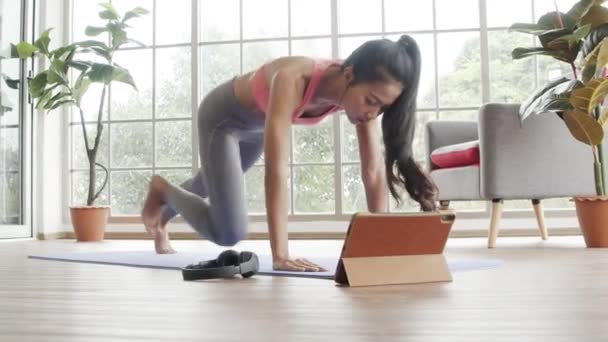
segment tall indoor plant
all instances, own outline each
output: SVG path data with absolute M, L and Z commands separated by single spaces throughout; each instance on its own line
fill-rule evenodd
M 34 43 L 22 42 L 13 46 L 14 54 L 21 58 L 39 56 L 45 60 L 45 66 L 29 82 L 29 92 L 33 98 L 37 99 L 36 108 L 48 113 L 64 105 L 69 105 L 79 112 L 88 163 L 88 189 L 86 206 L 75 206 L 70 208 L 71 215 L 76 237 L 79 241 L 103 239 L 104 232 L 110 208 L 106 206 L 94 206 L 95 202 L 106 186 L 109 174 L 107 168 L 97 160 L 103 130 L 102 119 L 108 87 L 113 82 L 122 82 L 137 88 L 130 72 L 113 61 L 114 53 L 123 45 L 130 42 L 141 44 L 127 37 L 128 20 L 147 14 L 147 10 L 140 7 L 128 11 L 121 16 L 110 3 L 99 4 L 103 9 L 99 14 L 100 18 L 106 21 L 106 25 L 102 27 L 86 26 L 86 35 L 92 37 L 103 36 L 104 40 L 94 39 L 77 42 L 61 46 L 53 50 L 49 50 L 51 29 L 44 31 Z M 96 133 L 93 140 L 90 140 L 85 123 L 85 117 L 81 102 L 93 82 L 102 84 L 96 123 Z M 104 171 L 105 177 L 101 186 L 96 190 L 97 166 Z M 90 59 L 93 54 L 97 59 Z
M 608 247 L 608 201 L 605 154 L 602 143 L 604 139 L 604 128 L 608 121 L 608 110 L 602 107 L 608 92 L 608 79 L 605 68 L 608 63 L 608 9 L 601 5 L 607 0 L 580 0 L 566 14 L 557 10 L 541 16 L 536 24 L 522 23 L 513 24 L 509 30 L 532 34 L 538 37 L 541 46 L 529 48 L 517 48 L 512 51 L 512 58 L 518 59 L 536 55 L 549 56 L 569 65 L 572 71 L 570 77 L 564 77 L 550 82 L 530 96 L 520 107 L 520 118 L 523 122 L 529 115 L 551 112 L 556 113 L 565 123 L 574 138 L 590 146 L 594 162 L 595 197 L 575 197 L 577 215 L 588 247 Z

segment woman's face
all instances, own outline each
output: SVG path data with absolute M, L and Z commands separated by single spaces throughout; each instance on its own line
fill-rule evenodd
M 374 119 L 396 100 L 403 90 L 403 86 L 400 82 L 393 80 L 386 82 L 378 82 L 368 83 L 362 82 L 350 85 L 346 90 L 342 98 L 341 104 L 345 111 L 349 120 L 353 124 L 360 124 Z M 345 72 L 347 81 L 352 80 L 352 76 L 349 76 L 348 68 Z

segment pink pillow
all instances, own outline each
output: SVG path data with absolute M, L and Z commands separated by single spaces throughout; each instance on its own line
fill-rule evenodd
M 439 168 L 447 168 L 460 167 L 474 165 L 479 165 L 480 161 L 479 150 L 479 140 L 445 146 L 438 148 L 431 153 L 431 162 Z

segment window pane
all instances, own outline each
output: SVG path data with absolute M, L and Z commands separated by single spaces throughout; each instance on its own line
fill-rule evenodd
M 368 211 L 367 202 L 364 187 L 361 178 L 361 174 L 360 165 L 343 166 L 343 185 L 344 183 L 343 192 L 343 212 L 347 214 L 363 211 Z
M 435 88 L 435 76 L 434 57 L 435 59 L 433 36 L 432 34 L 414 34 L 410 36 L 417 42 L 421 56 L 421 70 L 417 104 L 418 108 L 435 108 L 436 93 Z M 396 41 L 402 36 L 400 35 L 390 35 L 385 38 Z
M 339 38 L 339 58 L 345 59 L 357 48 L 364 43 L 369 40 L 380 39 L 382 36 L 366 36 L 362 37 L 357 37 Z
M 331 2 L 328 0 L 291 0 L 291 36 L 329 35 L 331 32 L 331 20 L 330 16 L 331 12 Z
M 71 173 L 72 187 L 72 194 L 71 205 L 86 205 L 88 195 L 89 177 L 88 171 L 74 171 Z M 103 169 L 97 167 L 96 172 L 95 192 L 99 191 L 105 179 L 106 175 Z M 107 185 L 94 203 L 96 205 L 108 205 L 108 187 Z
M 437 27 L 439 29 L 451 29 L 474 28 L 479 28 L 479 0 L 460 0 L 456 1 L 452 0 L 435 0 Z
M 546 199 L 541 201 L 542 204 L 544 209 L 575 209 L 575 205 L 571 198 L 556 198 L 552 199 Z
M 191 40 L 191 19 L 192 15 L 191 0 L 156 0 L 156 44 L 170 44 L 189 43 Z
M 240 48 L 238 44 L 230 44 L 228 45 L 210 45 L 201 47 L 201 94 L 201 99 L 215 87 L 229 80 L 234 76 L 240 74 Z
M 251 71 L 259 67 L 263 64 L 275 58 L 286 56 L 288 55 L 288 46 L 287 41 L 277 41 L 273 42 L 260 42 L 243 44 L 243 73 Z
M 192 117 L 191 98 L 191 47 L 185 47 L 183 48 L 164 48 L 156 50 L 156 84 L 157 88 L 156 95 L 156 118 L 164 118 Z
M 86 40 L 93 38 L 85 35 L 85 30 L 87 26 L 102 27 L 106 25 L 106 20 L 102 20 L 99 16 L 99 12 L 103 11 L 103 8 L 96 2 L 88 0 L 72 0 L 71 3 L 73 4 L 72 11 L 72 41 L 76 42 Z M 97 40 L 104 41 L 108 41 L 108 35 L 105 33 L 94 37 Z M 51 39 L 58 33 L 56 31 L 52 33 Z M 17 1 L 9 1 L 13 3 Z
M 19 148 L 20 146 L 20 127 L 13 127 L 11 128 L 0 128 L 0 161 L 2 161 L 2 165 L 3 167 L 0 172 L 5 170 L 12 171 L 16 171 L 20 170 L 20 160 L 19 156 L 20 152 Z M 3 123 L 0 119 L 0 124 L 4 124 Z
M 115 55 L 115 62 L 130 71 L 138 90 L 133 89 L 130 85 L 118 82 L 112 83 L 111 90 L 111 120 L 140 119 L 152 118 L 152 49 L 144 49 L 146 50 L 118 51 Z
M 532 47 L 533 41 L 528 35 L 498 31 L 488 31 L 489 57 L 490 85 L 490 98 L 492 102 L 511 103 L 522 103 L 533 91 L 535 82 L 534 65 L 534 58 L 527 58 L 519 60 L 513 60 L 511 56 L 511 51 L 517 47 Z
M 532 22 L 532 8 L 530 0 L 513 0 L 509 1 L 499 0 L 486 0 L 487 16 L 487 23 L 488 27 L 509 27 L 513 24 L 518 22 L 521 23 L 527 23 Z
M 387 32 L 425 30 L 431 30 L 433 27 L 433 1 L 405 0 L 384 0 L 385 14 L 385 28 Z
M 192 173 L 190 169 L 177 169 L 173 170 L 159 170 L 155 172 L 163 177 L 173 185 L 179 185 L 187 180 L 192 177 Z
M 566 63 L 557 60 L 551 57 L 547 56 L 537 56 L 536 58 L 538 65 L 538 87 L 542 87 L 550 81 L 564 76 L 572 78 L 572 71 L 570 66 Z
M 294 168 L 295 193 L 294 197 L 295 213 L 335 213 L 334 188 L 334 166 L 299 166 Z
M 152 123 L 126 123 L 124 124 L 112 124 L 111 129 L 111 165 L 113 168 L 120 167 L 152 167 Z
M 288 35 L 287 23 L 288 9 L 288 2 L 284 0 L 242 0 L 243 10 L 243 33 L 244 39 L 283 37 Z
M 89 166 L 82 129 L 81 124 L 71 125 L 72 153 L 72 168 L 88 168 Z M 109 137 L 107 124 L 103 126 L 102 135 L 96 159 L 101 164 L 108 167 L 108 145 Z M 97 124 L 88 124 L 86 127 L 88 139 L 91 148 L 93 147 L 96 134 L 97 134 Z
M 121 0 L 119 1 L 113 1 L 112 3 L 121 15 L 128 11 L 138 7 L 142 7 L 151 12 L 140 17 L 133 18 L 128 21 L 129 28 L 126 29 L 128 38 L 133 39 L 147 45 L 152 45 L 153 43 L 152 39 L 153 33 L 153 2 L 148 0 Z M 123 46 L 138 46 L 134 43 L 128 43 Z
M 201 9 L 201 20 L 200 24 L 202 29 L 201 39 L 203 41 L 238 40 L 240 35 L 240 17 L 239 0 L 204 0 L 199 2 Z
M 333 121 L 330 116 L 322 121 L 322 123 L 313 127 L 303 126 L 294 126 L 294 142 L 293 146 L 294 152 L 294 158 L 296 163 L 316 162 L 332 162 L 334 159 L 334 144 Z
M 245 175 L 245 184 L 248 214 L 266 214 L 265 205 L 264 175 L 264 167 L 253 167 L 247 171 Z
M 353 0 L 338 0 L 338 32 L 341 34 L 355 33 L 378 32 L 382 32 L 382 9 L 381 0 L 360 0 L 355 3 Z
M 428 154 L 425 135 L 426 127 L 427 123 L 436 119 L 435 113 L 423 112 L 418 112 L 417 115 L 416 122 L 415 135 L 413 145 L 414 158 L 421 166 L 426 168 Z
M 342 162 L 359 162 L 360 160 L 358 144 L 358 140 L 355 127 L 348 119 L 344 113 L 345 112 L 341 112 L 340 116 L 342 128 L 342 137 L 341 141 L 342 151 Z
M 87 91 L 81 99 L 81 106 L 85 122 L 97 122 L 101 98 L 103 89 L 103 85 L 98 83 L 94 83 L 89 86 Z M 103 122 L 108 120 L 108 113 L 110 101 L 109 87 L 105 96 L 102 118 Z M 72 106 L 69 110 L 71 111 L 72 122 L 80 122 L 81 120 L 80 112 L 76 107 Z M 113 87 L 115 90 L 118 83 L 114 83 Z M 122 88 L 121 84 L 118 88 Z M 73 76 L 77 78 L 77 75 Z
M 189 119 L 188 121 L 179 121 L 175 122 L 171 121 L 156 122 L 156 162 L 158 166 L 188 166 L 192 165 L 192 123 Z
M 574 201 L 573 203 L 570 198 L 555 198 L 551 199 L 546 199 L 540 200 L 544 210 L 551 209 L 575 209 Z M 526 210 L 533 211 L 533 206 L 531 200 L 504 200 L 504 209 L 509 210 Z
M 266 214 L 265 199 L 264 176 L 264 166 L 254 166 L 245 173 L 245 186 L 247 206 L 248 214 Z M 290 178 L 287 176 L 288 186 L 288 198 L 291 198 L 291 185 Z
M 0 84 L 1 95 L 0 96 L 0 116 L 2 125 L 18 125 L 20 117 L 19 112 L 19 89 L 14 89 L 8 86 L 6 80 L 10 79 L 15 81 L 19 80 L 19 72 L 20 68 L 18 59 L 4 59 L 0 61 L 0 71 L 4 74 Z M 0 42 L 0 44 L 7 44 L 3 42 Z
M 442 33 L 438 34 L 439 89 L 439 101 L 441 107 L 447 107 L 478 106 L 481 102 L 481 80 L 479 32 L 459 32 L 457 33 Z
M 149 180 L 153 173 L 149 171 L 127 171 L 125 172 L 112 172 L 112 206 L 111 211 L 113 216 L 140 215 L 148 188 L 148 184 Z
M 18 172 L 11 172 L 7 173 L 0 173 L 0 224 L 20 224 L 21 222 L 20 204 L 21 200 L 20 194 L 22 194 L 20 180 L 20 176 Z
M 291 41 L 291 56 L 306 56 L 314 58 L 328 59 L 332 59 L 331 44 L 331 39 L 327 38 L 320 39 L 310 39 L 302 40 L 300 39 Z
M 443 112 L 439 112 L 439 119 L 441 120 L 452 121 L 478 121 L 478 115 L 479 117 L 478 111 L 447 111 Z

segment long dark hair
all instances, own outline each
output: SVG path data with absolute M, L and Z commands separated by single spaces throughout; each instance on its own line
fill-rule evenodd
M 422 210 L 427 211 L 436 210 L 435 200 L 437 189 L 431 180 L 414 160 L 412 148 L 416 123 L 416 102 L 420 76 L 421 58 L 418 46 L 414 39 L 407 35 L 402 35 L 397 42 L 386 39 L 370 40 L 359 47 L 342 63 L 342 70 L 352 65 L 353 83 L 364 82 L 384 82 L 395 80 L 403 84 L 404 89 L 394 102 L 383 111 L 382 122 L 383 139 L 385 147 L 385 161 L 387 182 L 392 195 L 398 203 L 402 200 L 397 187 L 404 187 L 412 199 L 420 203 Z

